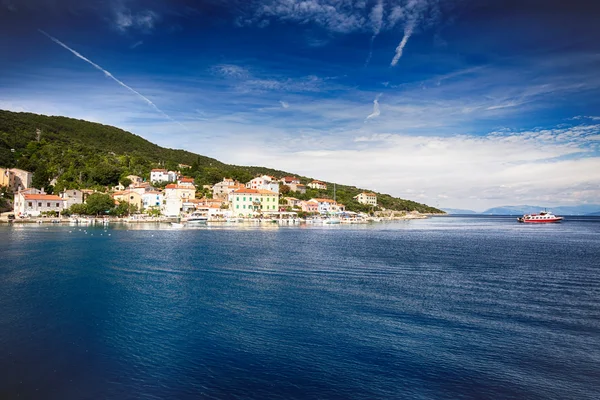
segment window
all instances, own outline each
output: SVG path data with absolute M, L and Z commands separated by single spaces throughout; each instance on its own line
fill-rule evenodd
M 239 209 L 239 205 L 240 204 L 236 205 L 236 209 Z
M 237 196 L 236 199 L 236 201 L 239 201 L 239 196 Z
M 252 201 L 252 197 L 249 197 L 249 201 Z
M 60 206 L 59 203 L 56 203 L 56 207 L 59 207 Z
M 50 202 L 47 202 L 47 207 L 50 207 Z
M 246 201 L 246 197 L 243 197 L 243 201 Z
M 40 202 L 38 202 L 38 207 L 42 207 L 42 203 Z
M 28 202 L 28 207 L 32 207 L 32 202 Z
M 246 205 L 243 205 L 243 208 L 246 209 Z

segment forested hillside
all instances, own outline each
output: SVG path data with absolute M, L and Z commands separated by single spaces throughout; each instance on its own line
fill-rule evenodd
M 65 188 L 95 188 L 101 190 L 116 184 L 129 174 L 138 175 L 148 179 L 151 168 L 163 167 L 174 171 L 180 163 L 192 166 L 184 174 L 194 177 L 200 189 L 204 184 L 214 184 L 227 176 L 245 183 L 260 173 L 279 177 L 297 175 L 292 173 L 266 168 L 229 165 L 215 159 L 185 151 L 163 148 L 129 132 L 114 127 L 71 118 L 12 112 L 0 110 L 0 167 L 17 167 L 34 173 L 33 186 L 57 192 Z M 441 211 L 423 204 L 378 193 L 378 203 L 388 209 L 436 213 Z M 350 210 L 368 210 L 367 206 L 357 203 L 352 197 L 364 190 L 351 186 L 337 185 L 336 198 Z M 327 191 L 309 190 L 306 195 L 299 196 L 293 193 L 295 198 L 333 197 L 332 182 Z M 300 177 L 302 183 L 309 183 L 313 177 Z M 56 184 L 53 188 L 50 183 L 56 177 Z

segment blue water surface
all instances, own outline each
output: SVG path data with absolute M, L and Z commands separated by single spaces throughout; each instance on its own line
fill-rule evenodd
M 431 219 L 357 226 L 287 227 L 203 227 L 196 229 L 172 229 L 155 225 L 115 226 L 105 229 L 42 225 L 0 226 L 0 398 L 8 399 L 350 399 L 600 399 L 600 218 L 569 218 L 563 224 L 535 226 L 517 224 L 514 218 L 440 217 Z

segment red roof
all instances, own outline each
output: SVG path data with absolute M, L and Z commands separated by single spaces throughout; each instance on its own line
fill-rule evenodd
M 165 169 L 152 169 L 151 172 L 167 172 L 167 170 Z
M 189 177 L 184 177 L 180 179 L 180 182 L 189 183 L 193 183 L 194 181 L 194 179 Z
M 233 193 L 238 194 L 275 194 L 277 193 L 268 190 L 260 189 L 259 189 L 240 188 L 240 189 L 234 191 Z
M 25 200 L 36 200 L 57 201 L 61 201 L 65 200 L 60 197 L 55 195 L 41 194 L 23 194 Z
M 176 184 L 169 184 L 165 186 L 165 189 L 181 189 L 194 190 L 194 188 L 193 187 L 185 186 L 180 186 Z

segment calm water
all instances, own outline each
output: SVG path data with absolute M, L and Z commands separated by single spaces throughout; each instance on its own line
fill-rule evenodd
M 152 227 L 89 229 L 87 234 L 72 227 L 40 226 L 0 227 L 0 398 L 73 399 L 187 399 L 206 398 L 259 399 L 274 398 L 367 399 L 390 398 L 425 399 L 600 399 L 600 219 L 571 219 L 560 225 L 526 226 L 517 224 L 514 218 L 445 218 L 363 226 L 243 229 L 209 228 L 175 230 Z

